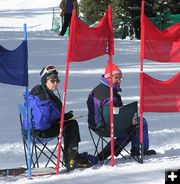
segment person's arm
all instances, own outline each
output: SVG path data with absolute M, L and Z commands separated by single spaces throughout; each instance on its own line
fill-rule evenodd
M 77 0 L 73 0 L 73 8 L 75 9 L 76 13 L 76 15 L 79 15 L 79 6 Z
M 65 12 L 65 0 L 62 0 L 60 3 L 59 7 L 61 10 L 60 16 L 63 17 Z

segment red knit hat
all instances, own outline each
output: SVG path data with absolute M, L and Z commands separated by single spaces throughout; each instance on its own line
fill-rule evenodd
M 112 76 L 119 74 L 122 75 L 122 73 L 120 69 L 117 65 L 113 64 L 112 65 Z M 105 69 L 104 75 L 104 79 L 105 77 L 106 79 L 110 77 L 110 63 L 108 63 Z

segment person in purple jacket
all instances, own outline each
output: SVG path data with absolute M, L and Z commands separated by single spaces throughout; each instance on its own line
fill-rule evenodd
M 54 66 L 50 65 L 43 68 L 40 73 L 41 80 L 41 84 L 33 87 L 29 94 L 29 105 L 31 112 L 32 117 L 31 118 L 31 130 L 33 127 L 33 132 L 39 137 L 45 138 L 58 136 L 59 134 L 62 103 L 60 97 L 58 89 L 58 85 L 60 81 L 58 76 L 58 72 Z M 91 165 L 87 161 L 80 158 L 78 151 L 78 145 L 80 141 L 80 136 L 78 122 L 73 119 L 73 111 L 69 111 L 69 112 L 64 114 L 64 126 L 63 130 L 64 144 L 64 150 L 63 155 L 66 166 L 68 170 L 72 170 L 79 167 L 88 167 Z M 24 121 L 23 128 L 27 130 L 27 121 Z M 58 95 L 54 95 L 56 90 Z
M 110 66 L 108 63 L 105 69 L 104 75 L 101 76 L 100 84 L 94 88 L 91 92 L 88 97 L 87 103 L 88 109 L 88 123 L 93 129 L 97 129 L 101 128 L 102 124 L 101 107 L 103 105 L 110 105 L 110 87 L 109 89 L 110 81 Z M 115 151 L 114 149 L 115 155 L 116 156 L 118 156 L 122 150 L 123 149 L 119 147 L 123 142 L 123 147 L 125 147 L 131 140 L 131 153 L 134 157 L 139 155 L 139 130 L 137 129 L 135 133 L 132 135 L 131 139 L 125 142 L 124 137 L 128 136 L 128 131 L 125 132 L 120 134 L 115 140 L 114 144 Z M 121 107 L 123 104 L 121 97 L 118 93 L 121 92 L 120 83 L 121 85 L 122 77 L 122 73 L 118 66 L 114 64 L 112 66 L 113 88 L 113 106 L 116 107 Z M 149 150 L 149 145 L 148 126 L 146 121 L 144 117 L 143 120 L 143 137 L 144 155 L 149 155 L 155 154 L 157 153 L 153 150 Z M 109 157 L 111 152 L 110 149 L 110 143 L 108 143 L 104 149 L 100 152 L 98 156 L 100 160 L 104 160 Z

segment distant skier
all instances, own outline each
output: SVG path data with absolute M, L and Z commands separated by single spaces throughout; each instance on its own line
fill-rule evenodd
M 101 105 L 110 105 L 110 91 L 109 87 L 110 83 L 110 65 L 108 64 L 105 69 L 105 71 L 104 75 L 102 75 L 100 84 L 92 90 L 88 97 L 87 103 L 88 109 L 88 124 L 96 126 L 93 128 L 98 128 L 103 120 L 102 121 L 101 110 Z M 129 133 L 126 130 L 123 134 L 122 131 L 119 136 L 115 140 L 114 151 L 116 156 L 118 156 L 122 150 L 123 149 L 118 150 L 119 146 L 123 143 L 124 148 L 130 141 L 132 142 L 131 149 L 131 153 L 133 156 L 137 156 L 140 154 L 139 151 L 139 130 L 138 128 L 129 141 L 124 143 L 124 137 L 127 137 Z M 113 87 L 113 106 L 117 107 L 121 107 L 123 104 L 121 98 L 121 96 L 117 93 L 121 91 L 121 90 L 120 86 L 122 78 L 122 73 L 118 66 L 114 64 L 112 65 Z M 144 155 L 150 155 L 155 154 L 157 153 L 153 150 L 149 150 L 149 144 L 148 127 L 147 123 L 145 119 L 143 119 L 143 129 L 144 137 L 143 135 L 144 141 L 143 139 L 144 147 Z M 98 156 L 100 160 L 104 160 L 109 157 L 111 153 L 110 148 L 110 143 L 108 143 L 102 152 L 100 152 Z
M 62 29 L 60 33 L 59 34 L 59 35 L 64 36 L 65 32 L 66 33 L 68 26 L 70 26 L 71 19 L 72 15 L 73 8 L 75 9 L 77 16 L 78 14 L 78 4 L 77 0 L 62 0 L 59 7 L 60 7 L 61 11 L 60 17 L 61 16 L 63 18 L 64 18 Z

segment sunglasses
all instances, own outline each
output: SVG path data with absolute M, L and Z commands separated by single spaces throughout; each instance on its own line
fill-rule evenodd
M 50 65 L 46 67 L 45 67 L 41 75 L 41 77 L 45 75 L 43 74 L 48 74 L 52 72 L 52 71 L 56 71 L 57 72 L 56 68 L 54 66 Z
M 123 77 L 118 76 L 114 76 L 113 79 L 117 81 L 122 81 L 123 79 Z
M 49 79 L 50 82 L 54 84 L 56 81 L 57 84 L 61 82 L 60 81 L 59 79 Z

